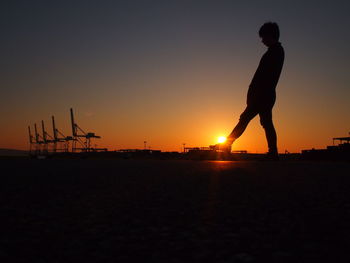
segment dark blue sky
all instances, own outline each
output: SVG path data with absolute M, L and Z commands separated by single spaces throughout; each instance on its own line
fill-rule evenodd
M 286 51 L 285 66 L 278 89 L 280 110 L 276 112 L 280 125 L 280 129 L 290 136 L 294 134 L 303 143 L 310 142 L 315 131 L 324 130 L 314 144 L 322 144 L 329 136 L 341 135 L 349 130 L 349 86 L 350 36 L 349 32 L 350 20 L 348 12 L 350 4 L 346 1 L 255 1 L 29 1 L 6 1 L 1 8 L 1 89 L 0 120 L 3 134 L 8 134 L 0 144 L 5 147 L 13 138 L 12 125 L 17 129 L 54 113 L 58 115 L 71 106 L 79 108 L 89 116 L 96 114 L 100 117 L 119 119 L 122 126 L 135 130 L 138 123 L 148 122 L 159 127 L 166 133 L 167 126 L 172 128 L 183 125 L 177 112 L 183 117 L 186 124 L 196 117 L 187 112 L 222 112 L 222 121 L 217 124 L 224 134 L 231 129 L 235 119 L 244 106 L 247 87 L 265 47 L 261 43 L 256 32 L 263 23 L 271 20 L 279 23 L 281 30 L 281 41 Z M 176 145 L 192 139 L 185 131 L 180 138 L 169 136 L 168 140 L 179 140 Z M 145 128 L 144 134 L 153 138 L 158 136 L 154 130 Z M 174 144 L 165 144 L 165 138 L 156 143 L 170 149 Z M 202 136 L 197 144 L 206 144 L 210 137 Z M 173 127 L 164 119 L 163 114 L 172 117 Z M 129 130 L 124 128 L 120 141 L 132 141 L 123 137 Z M 282 143 L 291 148 L 288 138 L 282 136 Z M 97 127 L 104 126 L 96 120 L 87 119 Z M 211 119 L 203 121 L 203 129 L 208 126 Z M 111 134 L 119 128 L 112 126 L 108 130 Z M 217 105 L 208 107 L 213 100 L 221 102 Z M 25 139 L 17 139 L 23 144 Z M 286 118 L 289 124 L 283 124 Z

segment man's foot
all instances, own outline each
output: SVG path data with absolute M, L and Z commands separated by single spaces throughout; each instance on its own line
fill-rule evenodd
M 223 143 L 220 143 L 215 145 L 215 150 L 217 150 L 227 153 L 231 153 L 231 149 L 233 142 L 234 141 L 228 140 Z
M 266 160 L 273 161 L 279 161 L 279 156 L 277 151 L 269 151 L 266 155 Z
M 231 146 L 233 145 L 223 143 L 223 144 L 220 145 L 220 150 L 226 153 L 231 153 Z

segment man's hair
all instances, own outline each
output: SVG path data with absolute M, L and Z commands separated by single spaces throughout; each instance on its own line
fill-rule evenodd
M 280 36 L 279 30 L 279 26 L 274 22 L 268 22 L 264 24 L 263 24 L 260 29 L 259 32 L 259 36 L 262 37 L 267 37 L 265 36 L 271 37 L 276 40 L 279 40 L 279 34 Z

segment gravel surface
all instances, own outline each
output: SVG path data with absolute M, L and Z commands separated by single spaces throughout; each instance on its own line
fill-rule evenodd
M 0 161 L 2 172 L 0 176 L 0 262 L 196 262 L 350 262 L 350 163 L 292 162 L 159 161 L 125 160 L 49 160 L 9 159 Z

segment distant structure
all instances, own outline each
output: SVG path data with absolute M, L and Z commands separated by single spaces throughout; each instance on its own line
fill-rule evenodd
M 333 138 L 333 146 L 334 146 L 336 141 L 339 141 L 339 145 L 349 145 L 350 139 L 350 137 L 335 137 L 337 138 Z M 350 131 L 349 134 L 350 136 Z
M 302 150 L 302 157 L 303 159 L 312 160 L 345 160 L 350 161 L 350 137 L 336 137 L 334 138 L 333 139 L 333 145 L 329 147 L 328 145 L 326 149 L 316 149 Z M 337 145 L 336 142 L 340 142 Z
M 75 122 L 73 113 L 73 109 L 71 107 L 70 112 L 71 117 L 72 133 L 73 140 L 72 147 L 72 152 L 80 151 L 84 152 L 99 151 L 107 151 L 107 149 L 105 148 L 95 148 L 91 147 L 91 139 L 94 138 L 102 138 L 99 136 L 95 135 L 95 133 L 90 132 L 86 132 L 80 128 L 76 122 Z
M 53 137 L 48 134 L 45 129 L 44 122 L 42 119 L 42 129 L 43 145 L 42 151 L 44 154 L 48 154 L 49 150 L 49 144 L 54 144 L 54 142 L 55 142 Z
M 35 150 L 35 154 L 38 155 L 41 153 L 43 141 L 41 136 L 39 134 L 37 130 L 37 127 L 35 122 L 34 126 L 35 132 L 35 139 L 36 145 Z
M 240 151 L 233 151 L 229 153 L 223 151 L 217 148 L 216 145 L 210 145 L 207 147 L 186 147 L 183 143 L 184 149 L 183 153 L 188 159 L 201 160 L 231 160 L 237 157 L 237 153 L 240 157 L 244 157 L 247 155 L 247 151 L 244 150 Z
M 218 153 L 223 152 L 222 150 L 218 149 L 217 149 L 216 145 L 211 145 L 207 147 L 185 147 L 185 144 L 184 146 L 184 153 L 201 152 L 211 152 Z M 238 153 L 245 154 L 248 152 L 245 150 L 234 150 L 236 151 L 231 151 L 231 153 Z
M 70 109 L 72 132 L 72 136 L 65 136 L 60 130 L 56 128 L 55 119 L 52 115 L 52 127 L 53 135 L 51 136 L 45 129 L 45 125 L 43 120 L 41 121 L 42 131 L 41 136 L 38 132 L 36 122 L 34 125 L 34 129 L 35 135 L 32 134 L 30 126 L 28 126 L 29 144 L 29 154 L 34 156 L 54 154 L 58 152 L 87 152 L 108 151 L 104 148 L 91 147 L 91 138 L 102 138 L 98 136 L 91 132 L 85 133 L 78 125 L 74 120 L 73 109 Z M 70 142 L 72 142 L 71 151 L 70 148 Z
M 28 126 L 29 140 L 29 154 L 31 155 L 33 151 L 33 147 L 35 149 L 37 144 L 36 143 L 35 139 L 31 132 L 30 126 Z
M 54 153 L 59 152 L 69 152 L 69 142 L 74 140 L 72 136 L 66 136 L 56 128 L 54 115 L 53 117 L 52 115 L 52 125 L 53 129 L 54 141 L 53 151 Z

